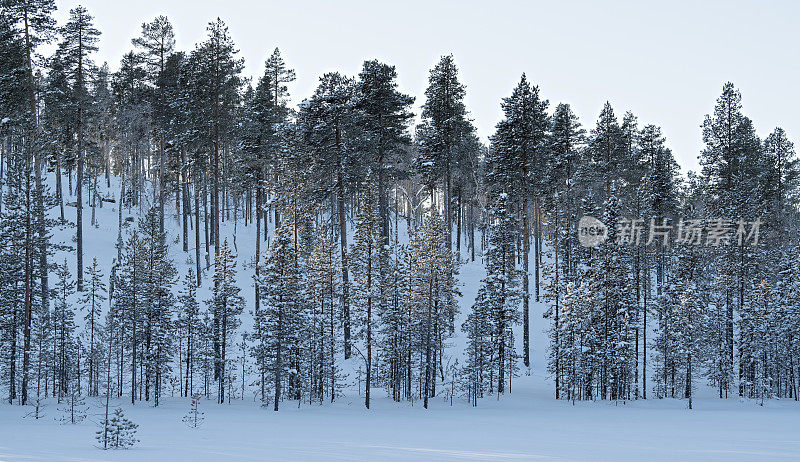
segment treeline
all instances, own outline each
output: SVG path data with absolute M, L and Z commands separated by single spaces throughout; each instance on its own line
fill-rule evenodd
M 646 398 L 649 390 L 659 397 L 688 398 L 690 407 L 694 388 L 704 380 L 717 389 L 720 399 L 733 394 L 750 398 L 788 397 L 797 400 L 798 307 L 797 302 L 797 191 L 798 167 L 792 143 L 780 127 L 763 140 L 757 136 L 751 120 L 742 114 L 741 95 L 729 82 L 701 127 L 705 148 L 699 156 L 702 172 L 683 178 L 676 175 L 677 167 L 658 126 L 638 128 L 636 118 L 628 112 L 619 124 L 608 104 L 587 139 L 564 105 L 555 109 L 550 136 L 549 192 L 543 201 L 550 221 L 547 236 L 551 258 L 547 265 L 548 279 L 545 297 L 553 305 L 548 315 L 552 322 L 548 369 L 555 377 L 557 399 L 619 399 Z M 583 215 L 598 217 L 611 228 L 607 243 L 596 248 L 579 247 L 575 235 L 576 219 Z
M 548 369 L 555 381 L 555 398 L 575 400 L 691 396 L 695 385 L 705 379 L 724 396 L 797 398 L 798 372 L 797 236 L 797 167 L 792 143 L 780 127 L 763 141 L 742 112 L 739 92 L 729 83 L 703 126 L 702 172 L 683 178 L 658 126 L 640 124 L 631 112 L 619 121 L 608 103 L 588 134 L 566 103 L 553 107 L 525 77 L 501 105 L 505 114 L 486 148 L 475 134 L 453 56 L 444 56 L 430 72 L 419 124 L 413 126 L 415 98 L 398 91 L 395 66 L 367 60 L 357 77 L 327 72 L 312 95 L 290 108 L 288 86 L 296 77 L 277 49 L 267 58 L 263 75 L 253 82 L 242 75 L 243 63 L 222 19 L 210 22 L 205 40 L 188 51 L 175 50 L 174 30 L 165 16 L 146 23 L 114 73 L 92 61 L 99 33 L 88 10 L 76 6 L 63 26 L 55 25 L 53 0 L 4 0 L 0 23 L 0 181 L 0 369 L 9 403 L 27 404 L 47 396 L 109 395 L 158 403 L 163 394 L 204 394 L 221 402 L 250 395 L 277 410 L 281 401 L 333 401 L 356 379 L 369 408 L 373 386 L 399 401 L 458 395 L 476 404 L 485 394 L 511 392 L 512 379 L 531 364 L 531 303 L 546 302 L 550 341 Z M 117 207 L 118 233 L 113 268 L 83 262 L 83 210 L 88 209 L 92 226 L 103 203 Z M 699 220 L 700 246 L 687 239 L 625 245 L 616 223 L 642 218 L 646 232 L 651 221 L 678 230 L 679 220 Z M 458 271 L 462 262 L 478 260 L 487 268 L 474 304 L 458 326 Z M 606 243 L 594 248 L 580 246 L 576 229 L 581 215 L 597 216 L 611 229 Z M 738 220 L 761 219 L 757 246 L 736 237 Z M 237 255 L 239 226 L 253 227 L 254 255 Z M 729 220 L 730 238 L 707 246 L 706 238 L 717 220 Z M 178 245 L 193 268 L 182 275 L 170 257 L 169 245 Z M 76 228 L 68 248 L 51 240 L 55 229 Z M 463 353 L 447 349 L 458 328 L 470 339 Z M 40 45 L 56 41 L 52 56 L 39 57 Z M 54 262 L 55 253 L 75 253 L 74 261 Z M 346 359 L 358 369 L 356 378 L 342 372 Z M 246 303 L 241 290 L 253 290 L 253 304 Z M 253 326 L 241 323 L 250 312 Z

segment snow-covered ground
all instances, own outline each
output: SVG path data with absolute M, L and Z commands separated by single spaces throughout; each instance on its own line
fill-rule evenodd
M 200 410 L 206 414 L 203 426 L 193 430 L 181 422 L 189 407 L 189 399 L 165 397 L 158 409 L 142 401 L 133 406 L 125 399 L 112 403 L 124 408 L 127 417 L 137 424 L 140 443 L 130 450 L 103 451 L 95 447 L 96 424 L 89 420 L 77 425 L 60 425 L 58 405 L 50 399 L 41 420 L 22 417 L 32 409 L 0 403 L 0 461 L 148 460 L 155 461 L 304 460 L 610 460 L 718 460 L 723 461 L 800 460 L 800 404 L 795 401 L 768 401 L 762 406 L 752 401 L 718 400 L 701 382 L 693 411 L 684 400 L 572 403 L 553 400 L 553 382 L 544 374 L 547 320 L 542 319 L 544 304 L 532 304 L 533 365 L 531 373 L 514 379 L 511 396 L 485 398 L 474 408 L 457 396 L 451 406 L 447 398 L 435 398 L 427 411 L 418 403 L 394 403 L 380 390 L 374 390 L 371 410 L 365 409 L 352 373 L 346 395 L 335 403 L 321 405 L 286 401 L 277 413 L 259 406 L 248 391 L 247 400 L 220 405 L 202 399 Z M 85 264 L 96 256 L 106 275 L 116 254 L 117 204 L 107 204 L 97 211 L 99 227 L 90 226 L 91 210 L 85 210 Z M 466 344 L 459 327 L 474 300 L 483 271 L 479 261 L 461 267 L 461 314 L 450 350 L 454 359 Z M 236 240 L 240 284 L 248 305 L 252 307 L 252 284 L 253 226 L 245 228 L 239 221 Z M 176 223 L 170 214 L 168 221 L 172 257 L 182 276 L 194 255 L 193 238 L 187 255 L 181 251 Z M 55 230 L 54 240 L 70 244 L 75 229 Z M 58 253 L 53 261 L 67 261 L 74 275 L 74 254 Z M 225 235 L 233 246 L 233 221 L 222 223 Z M 102 402 L 88 399 L 92 414 L 100 413 Z M 75 209 L 67 206 L 67 217 L 74 220 Z M 207 289 L 197 292 L 202 301 L 209 296 Z M 114 182 L 106 197 L 117 196 Z M 352 372 L 358 366 L 351 362 L 343 366 Z M 245 314 L 243 327 L 249 328 L 249 315 Z M 514 335 L 520 345 L 522 335 Z
M 535 386 L 541 377 L 521 377 L 512 396 L 498 401 L 492 398 L 480 402 L 477 409 L 457 400 L 453 406 L 437 398 L 429 410 L 378 398 L 368 412 L 354 395 L 337 404 L 292 406 L 288 403 L 277 413 L 248 401 L 222 405 L 201 401 L 206 420 L 198 430 L 187 427 L 181 420 L 189 405 L 188 399 L 165 399 L 157 409 L 144 404 L 122 404 L 127 416 L 139 425 L 139 444 L 130 450 L 104 451 L 93 447 L 95 424 L 61 425 L 50 416 L 57 414 L 54 404 L 44 410 L 49 416 L 39 421 L 21 418 L 24 411 L 16 406 L 0 406 L 0 461 L 134 460 L 163 461 L 190 460 L 194 461 L 265 460 L 287 461 L 352 460 L 576 460 L 641 461 L 708 460 L 731 461 L 800 460 L 799 408 L 796 402 L 768 402 L 763 408 L 752 402 L 726 401 L 711 398 L 698 400 L 690 412 L 683 401 L 663 400 L 629 403 L 580 403 L 575 406 L 553 400 L 549 392 Z

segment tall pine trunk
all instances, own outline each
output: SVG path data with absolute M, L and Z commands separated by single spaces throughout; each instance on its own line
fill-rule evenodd
M 83 288 L 83 199 L 82 194 L 84 162 L 83 117 L 83 93 L 82 40 L 79 36 L 79 41 L 78 86 L 77 137 L 77 160 L 76 193 L 76 206 L 77 212 L 76 216 L 77 260 L 77 291 L 82 292 Z
M 523 264 L 523 272 L 522 276 L 523 290 L 523 347 L 524 363 L 526 367 L 530 368 L 530 348 L 529 305 L 530 299 L 529 276 L 530 233 L 529 202 L 527 194 L 523 192 L 522 205 L 522 222 Z
M 343 172 L 340 165 L 337 178 L 337 203 L 341 256 L 342 286 L 342 303 L 344 338 L 344 351 L 345 359 L 349 359 L 351 355 L 351 328 L 350 311 L 349 288 L 349 274 L 347 250 L 347 227 L 345 205 L 345 198 Z

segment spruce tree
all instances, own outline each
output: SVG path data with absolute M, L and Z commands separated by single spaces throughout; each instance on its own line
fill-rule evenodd
M 116 408 L 113 414 L 96 433 L 96 438 L 99 444 L 102 444 L 102 449 L 126 449 L 135 445 L 139 441 L 135 436 L 138 425 L 125 418 L 123 408 Z
M 374 316 L 387 305 L 384 277 L 388 263 L 387 248 L 383 246 L 378 205 L 378 194 L 374 176 L 369 174 L 362 188 L 361 204 L 355 226 L 353 246 L 351 252 L 353 277 L 353 300 L 359 327 L 355 338 L 364 341 L 365 351 L 357 349 L 364 362 L 366 375 L 365 386 L 365 407 L 370 409 L 371 385 L 374 378 L 372 370 L 376 330 L 376 320 Z
M 178 325 L 186 339 L 185 355 L 184 356 L 186 362 L 185 369 L 185 373 L 184 396 L 189 396 L 190 391 L 195 390 L 194 381 L 195 363 L 198 352 L 202 328 L 197 293 L 196 279 L 194 274 L 194 270 L 190 268 L 184 279 L 183 286 L 177 298 L 180 309 L 178 316 Z
M 220 345 L 220 353 L 218 357 L 215 356 L 215 370 L 219 369 L 219 374 L 215 374 L 218 384 L 218 403 L 223 404 L 226 384 L 225 370 L 229 361 L 227 357 L 227 350 L 233 334 L 240 323 L 239 316 L 244 308 L 244 300 L 240 294 L 240 289 L 236 282 L 236 265 L 234 257 L 230 250 L 226 238 L 215 259 L 214 285 L 211 299 L 206 301 L 215 319 L 219 319 L 219 323 L 215 322 L 213 328 L 214 343 Z
M 301 297 L 300 278 L 297 267 L 294 263 L 293 246 L 286 227 L 281 227 L 277 231 L 260 276 L 261 280 L 259 286 L 262 291 L 263 308 L 256 317 L 257 332 L 259 344 L 253 349 L 259 368 L 272 373 L 274 399 L 273 410 L 278 411 L 282 395 L 282 387 L 287 366 L 287 353 L 291 349 L 299 331 L 302 327 L 302 309 L 303 301 Z
M 624 161 L 625 149 L 625 142 L 622 131 L 610 102 L 606 102 L 598 118 L 595 129 L 591 133 L 589 144 L 589 160 L 594 171 L 593 175 L 594 190 L 601 204 L 610 193 L 612 181 L 620 177 L 621 168 Z
M 124 251 L 119 271 L 116 276 L 113 301 L 115 314 L 119 325 L 117 336 L 121 339 L 123 352 L 120 356 L 120 361 L 129 360 L 131 404 L 135 403 L 141 383 L 141 375 L 139 369 L 142 361 L 141 346 L 144 328 L 143 323 L 145 316 L 147 294 L 146 293 L 146 252 L 145 244 L 135 228 L 124 245 Z
M 327 395 L 332 403 L 341 391 L 344 377 L 337 359 L 342 350 L 339 340 L 340 330 L 341 308 L 336 302 L 336 295 L 341 286 L 337 270 L 337 257 L 336 246 L 333 231 L 323 226 L 318 232 L 308 265 L 308 287 L 309 297 L 313 303 L 313 362 L 317 371 L 314 392 L 321 403 Z
M 151 387 L 154 393 L 154 405 L 158 405 L 164 378 L 171 370 L 170 361 L 173 339 L 173 308 L 175 298 L 171 290 L 176 278 L 176 271 L 174 265 L 168 256 L 168 247 L 165 234 L 160 231 L 160 211 L 155 207 L 151 207 L 139 223 L 139 229 L 144 249 L 143 281 L 144 325 L 143 337 L 145 352 L 144 362 L 145 368 L 145 399 L 149 400 Z
M 193 393 L 191 397 L 191 402 L 189 412 L 181 420 L 188 426 L 192 428 L 197 428 L 203 424 L 204 418 L 204 413 L 199 410 L 200 398 L 200 393 Z
M 103 281 L 103 275 L 98 265 L 97 259 L 93 257 L 91 265 L 86 268 L 87 280 L 87 286 L 81 300 L 87 312 L 84 317 L 85 329 L 88 333 L 89 355 L 87 359 L 89 369 L 88 373 L 87 396 L 98 396 L 101 354 L 100 344 L 102 336 L 102 331 L 100 322 L 101 310 L 101 305 L 106 299 L 106 287 Z
M 56 365 L 59 401 L 70 394 L 70 384 L 74 383 L 73 376 L 75 366 L 79 352 L 76 345 L 75 332 L 76 328 L 72 297 L 75 292 L 75 283 L 71 278 L 66 261 L 56 267 L 57 280 L 54 288 L 56 295 L 54 302 L 53 320 L 55 335 L 53 339 Z
M 488 316 L 492 332 L 491 355 L 496 362 L 492 366 L 496 375 L 496 390 L 498 394 L 504 393 L 507 385 L 507 376 L 510 381 L 513 370 L 507 371 L 507 363 L 515 357 L 512 335 L 512 328 L 519 318 L 518 305 L 521 297 L 520 288 L 520 275 L 516 267 L 516 245 L 519 234 L 516 218 L 512 209 L 512 198 L 506 193 L 500 193 L 492 204 L 488 242 L 485 258 L 487 275 L 481 282 L 478 300 L 486 306 L 477 308 L 485 311 Z M 507 372 L 511 373 L 508 377 Z
M 77 386 L 72 386 L 70 394 L 63 406 L 58 409 L 63 414 L 59 417 L 59 421 L 63 424 L 77 424 L 82 422 L 87 417 L 87 413 L 89 409 L 86 405 L 84 399 L 77 389 Z

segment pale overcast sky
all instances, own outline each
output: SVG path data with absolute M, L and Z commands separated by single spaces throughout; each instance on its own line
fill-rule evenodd
M 290 88 L 295 104 L 311 94 L 321 73 L 337 70 L 355 76 L 364 60 L 375 58 L 396 65 L 401 89 L 417 97 L 416 110 L 422 105 L 428 72 L 443 54 L 453 53 L 467 89 L 466 103 L 484 141 L 501 117 L 500 98 L 508 96 L 524 71 L 554 107 L 559 102 L 571 103 L 587 130 L 592 128 L 604 102 L 609 100 L 620 118 L 627 109 L 638 115 L 641 123 L 659 124 L 684 171 L 697 168 L 697 156 L 702 147 L 700 128 L 704 114 L 710 113 L 725 81 L 731 80 L 742 92 L 745 113 L 753 119 L 762 138 L 777 125 L 783 126 L 795 143 L 800 135 L 800 58 L 798 50 L 800 4 L 789 1 L 663 1 L 569 2 L 457 1 L 413 0 L 386 2 L 364 0 L 340 1 L 139 0 L 126 2 L 103 0 L 57 1 L 59 24 L 64 22 L 69 9 L 81 3 L 89 9 L 102 33 L 96 60 L 116 69 L 123 53 L 131 49 L 130 39 L 139 34 L 141 23 L 165 13 L 176 28 L 177 49 L 188 50 L 204 39 L 206 23 L 219 16 L 227 23 L 246 63 L 246 75 L 260 75 L 265 59 L 277 45 L 298 79 Z

